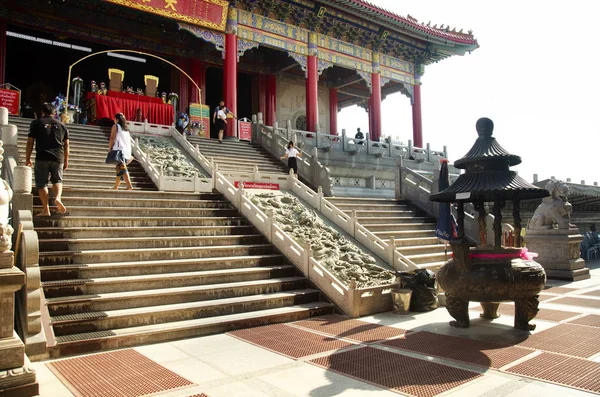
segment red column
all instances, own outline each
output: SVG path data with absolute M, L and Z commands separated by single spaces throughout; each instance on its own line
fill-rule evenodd
M 224 97 L 225 105 L 233 114 L 237 116 L 237 73 L 238 51 L 237 24 L 238 15 L 236 8 L 230 8 L 228 13 L 227 22 L 225 42 L 224 79 L 224 84 L 225 90 Z M 227 127 L 225 133 L 226 138 L 237 138 L 237 121 L 230 117 L 227 121 Z
M 265 99 L 266 105 L 266 118 L 265 123 L 272 127 L 277 120 L 276 113 L 276 100 L 277 84 L 276 75 L 266 75 L 266 95 Z
M 190 88 L 191 83 L 186 75 L 180 72 L 179 81 L 179 104 L 178 102 L 179 111 L 182 112 L 188 113 L 189 98 Z M 189 69 L 190 61 L 188 58 L 180 57 L 179 59 L 178 66 L 182 69 L 189 74 Z
M 195 103 L 205 103 L 205 91 L 206 87 L 205 70 L 205 66 L 200 60 L 196 59 L 191 59 L 191 65 L 190 76 L 194 81 L 200 87 L 201 93 L 201 97 L 198 97 L 198 91 L 195 85 L 191 84 L 191 91 L 190 102 Z
M 372 112 L 373 113 L 372 120 L 372 133 L 371 137 L 373 141 L 378 141 L 381 136 L 381 86 L 380 82 L 381 82 L 379 73 L 372 73 Z
M 306 94 L 307 92 L 306 103 L 307 131 L 316 132 L 319 121 L 318 118 L 318 90 L 317 86 L 318 82 L 317 69 L 317 59 L 316 55 L 309 55 L 307 61 L 307 79 L 306 83 L 307 85 Z
M 332 135 L 337 135 L 338 130 L 337 126 L 338 104 L 338 96 L 337 89 L 333 88 L 329 88 L 329 98 L 330 122 L 329 133 Z
M 6 59 L 6 20 L 0 17 L 0 85 L 5 83 Z
M 414 89 L 414 96 L 412 106 L 413 128 L 413 145 L 417 147 L 423 147 L 422 128 L 421 105 L 421 101 L 420 84 L 415 84 Z

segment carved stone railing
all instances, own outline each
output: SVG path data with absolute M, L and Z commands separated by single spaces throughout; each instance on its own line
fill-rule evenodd
M 140 133 L 157 135 L 170 136 L 171 134 L 171 129 L 175 129 L 172 126 L 149 123 L 147 121 L 141 122 L 128 121 L 127 123 L 130 133 Z
M 339 280 L 324 266 L 314 258 L 309 244 L 303 247 L 279 227 L 272 212 L 268 215 L 262 211 L 246 196 L 243 187 L 237 188 L 219 171 L 215 171 L 215 181 L 216 189 L 238 209 L 283 255 L 301 271 L 306 278 L 316 286 L 335 304 L 346 314 L 353 317 L 357 317 L 379 312 L 391 310 L 392 306 L 391 295 L 391 290 L 395 285 L 390 285 L 366 288 L 357 288 L 354 281 L 348 286 Z M 322 194 L 316 194 L 296 180 L 289 175 L 291 185 L 296 187 L 295 192 L 302 187 L 301 198 L 311 197 L 313 203 L 317 205 L 323 198 Z
M 200 176 L 197 171 L 192 177 L 182 176 L 172 176 L 166 175 L 163 168 L 153 164 L 151 159 L 148 154 L 144 152 L 139 143 L 138 139 L 133 140 L 132 148 L 135 159 L 140 163 L 148 175 L 159 190 L 164 191 L 197 192 L 208 192 L 212 191 L 213 185 L 213 181 L 208 177 Z
M 305 149 L 297 160 L 299 175 L 306 179 L 315 186 L 321 186 L 326 196 L 332 196 L 333 192 L 333 188 L 331 174 L 330 170 L 322 165 L 318 160 L 318 152 L 315 147 L 309 155 Z M 285 154 L 285 150 L 289 141 L 294 139 L 288 139 L 287 134 L 283 134 L 281 129 L 276 126 L 272 127 L 265 126 L 262 121 L 254 117 L 255 122 L 253 123 L 254 131 L 254 139 L 258 142 L 273 155 L 277 157 L 281 157 Z M 297 130 L 291 130 L 297 133 Z
M 9 156 L 3 160 L 2 176 L 13 190 L 11 221 L 14 231 L 13 236 L 13 249 L 15 253 L 15 266 L 25 274 L 25 285 L 15 294 L 16 302 L 16 328 L 25 346 L 25 353 L 29 356 L 43 355 L 46 351 L 46 336 L 42 326 L 42 311 L 48 310 L 41 304 L 43 297 L 39 265 L 39 248 L 37 232 L 34 231 L 33 221 L 32 168 L 25 166 L 18 166 L 15 157 Z
M 212 161 L 207 159 L 200 151 L 198 145 L 193 145 L 187 140 L 186 135 L 178 132 L 175 128 L 171 128 L 170 133 L 171 137 L 173 137 L 176 142 L 178 142 L 182 149 L 190 155 L 201 167 L 207 175 L 213 175 L 213 165 Z

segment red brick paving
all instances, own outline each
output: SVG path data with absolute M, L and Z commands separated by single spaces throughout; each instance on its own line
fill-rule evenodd
M 396 392 L 423 397 L 430 397 L 445 392 L 482 376 L 478 373 L 428 361 L 406 356 L 400 354 L 371 347 L 363 347 L 356 349 L 342 352 L 325 357 L 317 358 L 309 362 L 319 366 Z
M 564 323 L 532 335 L 526 340 L 519 344 L 521 346 L 550 352 L 559 353 L 585 358 L 590 357 L 600 352 L 600 328 L 582 326 L 568 323 Z
M 503 345 L 463 338 L 422 331 L 420 332 L 410 333 L 401 338 L 387 341 L 382 343 L 383 345 L 395 348 L 467 363 L 486 367 L 499 369 L 510 363 L 520 359 L 532 353 L 532 350 L 520 347 Z
M 568 296 L 570 297 L 563 297 L 552 301 L 551 303 L 555 304 L 559 304 L 576 306 L 590 308 L 600 309 L 600 299 L 590 299 Z
M 594 392 L 600 392 L 600 363 L 593 362 L 588 360 L 551 353 L 544 352 L 539 355 L 516 365 L 506 370 L 506 372 L 525 376 Z
M 73 358 L 47 363 L 47 367 L 57 376 L 76 397 L 90 396 L 142 396 L 177 389 L 194 385 L 195 384 L 158 364 L 132 349 L 118 351 Z
M 350 319 L 340 316 L 326 316 L 324 317 L 318 317 L 293 323 L 293 325 L 307 329 L 313 330 L 334 336 L 338 338 L 342 338 L 364 343 L 370 343 L 404 335 L 409 331 L 402 329 L 388 326 L 380 325 L 358 320 Z
M 533 321 L 538 320 L 554 322 L 558 322 L 563 321 L 581 314 L 582 313 L 541 308 L 537 314 Z M 507 315 L 514 316 L 514 304 L 506 303 L 501 303 L 498 309 L 498 313 L 502 315 Z M 481 308 L 474 307 L 469 310 L 482 312 Z
M 544 291 L 545 292 L 557 294 L 564 294 L 579 290 L 577 288 L 559 287 L 549 286 L 545 286 Z
M 595 290 L 591 291 L 581 294 L 581 295 L 590 296 L 600 297 L 600 288 L 599 290 Z
M 583 317 L 576 319 L 571 320 L 566 323 L 581 325 L 585 326 L 598 327 L 600 328 L 600 315 L 590 314 Z
M 283 324 L 276 324 L 265 326 L 233 331 L 227 334 L 292 358 L 299 358 L 338 349 L 354 345 L 354 344 L 333 338 L 324 336 L 305 330 Z

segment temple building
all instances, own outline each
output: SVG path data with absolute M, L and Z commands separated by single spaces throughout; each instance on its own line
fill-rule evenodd
M 90 123 L 107 116 L 111 105 L 94 101 L 97 94 L 91 84 L 104 82 L 109 95 L 103 101 L 114 99 L 133 100 L 128 95 L 142 94 L 135 101 L 148 104 L 143 107 L 132 105 L 124 113 L 128 119 L 145 118 L 154 123 L 171 124 L 173 112 L 161 110 L 167 92 L 177 93 L 177 111 L 188 113 L 190 103 L 206 105 L 204 118 L 211 118 L 210 112 L 222 99 L 233 114 L 246 118 L 261 111 L 267 126 L 291 120 L 293 128 L 316 132 L 338 134 L 337 113 L 344 107 L 358 105 L 369 111 L 369 139 L 377 140 L 384 135 L 381 126 L 381 102 L 389 94 L 400 92 L 409 98 L 413 111 L 413 145 L 423 147 L 420 85 L 425 66 L 453 55 L 463 55 L 479 47 L 472 33 L 445 26 L 425 24 L 408 15 L 400 16 L 361 0 L 280 0 L 120 0 L 92 1 L 0 0 L 0 84 L 9 83 L 21 89 L 21 113 L 28 110 L 33 113 L 40 102 L 65 94 L 70 82 L 77 77 L 82 79 L 83 95 L 80 103 L 73 103 L 73 92 L 67 95 L 70 104 L 96 113 L 85 120 Z M 229 123 L 227 137 L 237 136 L 235 123 Z M 158 85 L 148 89 L 148 76 Z M 122 95 L 110 95 L 110 91 L 122 91 Z M 109 75 L 109 70 L 118 70 L 120 74 Z

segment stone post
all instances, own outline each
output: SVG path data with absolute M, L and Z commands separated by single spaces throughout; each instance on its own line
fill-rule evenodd
M 395 160 L 395 169 L 394 167 L 395 175 L 395 199 L 398 200 L 402 200 L 402 172 L 401 172 L 403 165 L 403 158 L 401 157 L 396 157 Z

